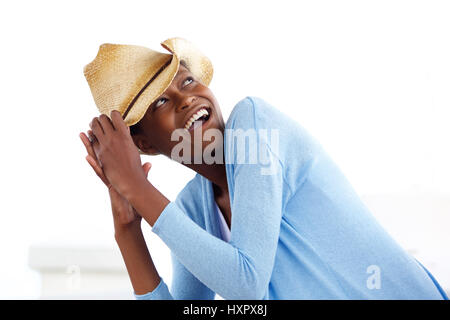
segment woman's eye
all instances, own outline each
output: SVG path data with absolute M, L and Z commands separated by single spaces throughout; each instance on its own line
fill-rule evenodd
M 162 105 L 165 101 L 167 101 L 167 100 L 166 98 L 162 98 L 160 99 L 156 102 L 155 107 L 157 108 Z M 164 102 L 162 102 L 163 100 Z
M 190 77 L 186 78 L 186 80 L 184 81 L 184 85 L 187 85 L 193 82 L 193 78 L 191 77 Z M 190 82 L 186 84 L 187 81 L 191 81 Z

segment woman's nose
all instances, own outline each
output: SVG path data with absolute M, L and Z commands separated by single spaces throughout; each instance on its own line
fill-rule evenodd
M 187 96 L 182 100 L 180 105 L 179 106 L 179 111 L 183 110 L 187 108 L 193 104 L 196 100 L 197 98 L 194 96 Z

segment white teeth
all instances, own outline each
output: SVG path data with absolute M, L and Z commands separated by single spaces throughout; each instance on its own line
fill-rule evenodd
M 209 114 L 207 110 L 203 108 L 197 112 L 189 118 L 189 119 L 186 123 L 185 127 L 183 128 L 188 129 L 189 129 L 193 122 L 197 120 L 204 115 L 208 115 Z

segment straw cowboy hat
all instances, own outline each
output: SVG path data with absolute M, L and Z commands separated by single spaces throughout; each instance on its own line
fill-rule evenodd
M 182 38 L 169 38 L 160 44 L 172 54 L 158 52 L 141 46 L 113 44 L 106 43 L 101 45 L 94 60 L 84 67 L 84 74 L 92 93 L 95 102 L 100 113 L 110 116 L 111 110 L 117 110 L 121 113 L 125 123 L 129 126 L 136 124 L 145 114 L 149 106 L 169 87 L 179 68 L 180 61 L 184 61 L 187 67 L 197 80 L 208 87 L 213 75 L 213 69 L 211 61 L 200 52 L 193 44 Z

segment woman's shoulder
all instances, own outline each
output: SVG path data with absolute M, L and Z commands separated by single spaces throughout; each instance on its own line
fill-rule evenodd
M 246 96 L 237 103 L 230 114 L 226 124 L 226 139 L 229 150 L 226 151 L 232 152 L 235 137 L 239 137 L 240 130 L 244 131 L 244 136 L 248 136 L 253 132 L 258 141 L 264 141 L 275 155 L 284 164 L 289 162 L 289 166 L 295 167 L 297 163 L 300 167 L 305 162 L 309 161 L 321 148 L 320 143 L 298 122 L 292 117 L 280 110 L 275 106 L 261 97 L 253 96 Z
M 267 120 L 271 118 L 273 119 L 277 117 L 283 116 L 279 110 L 263 99 L 259 97 L 253 96 L 246 96 L 246 97 L 237 102 L 231 112 L 229 117 L 227 121 L 226 128 L 230 129 L 238 127 L 244 129 L 261 126 L 262 124 L 266 124 Z
M 288 136 L 292 136 L 293 133 L 300 131 L 306 131 L 299 123 L 286 113 L 270 102 L 258 96 L 247 96 L 239 101 L 238 101 L 232 110 L 226 123 L 226 129 L 253 129 L 258 130 L 262 129 L 268 130 L 275 129 L 279 131 L 282 136 L 284 132 Z

